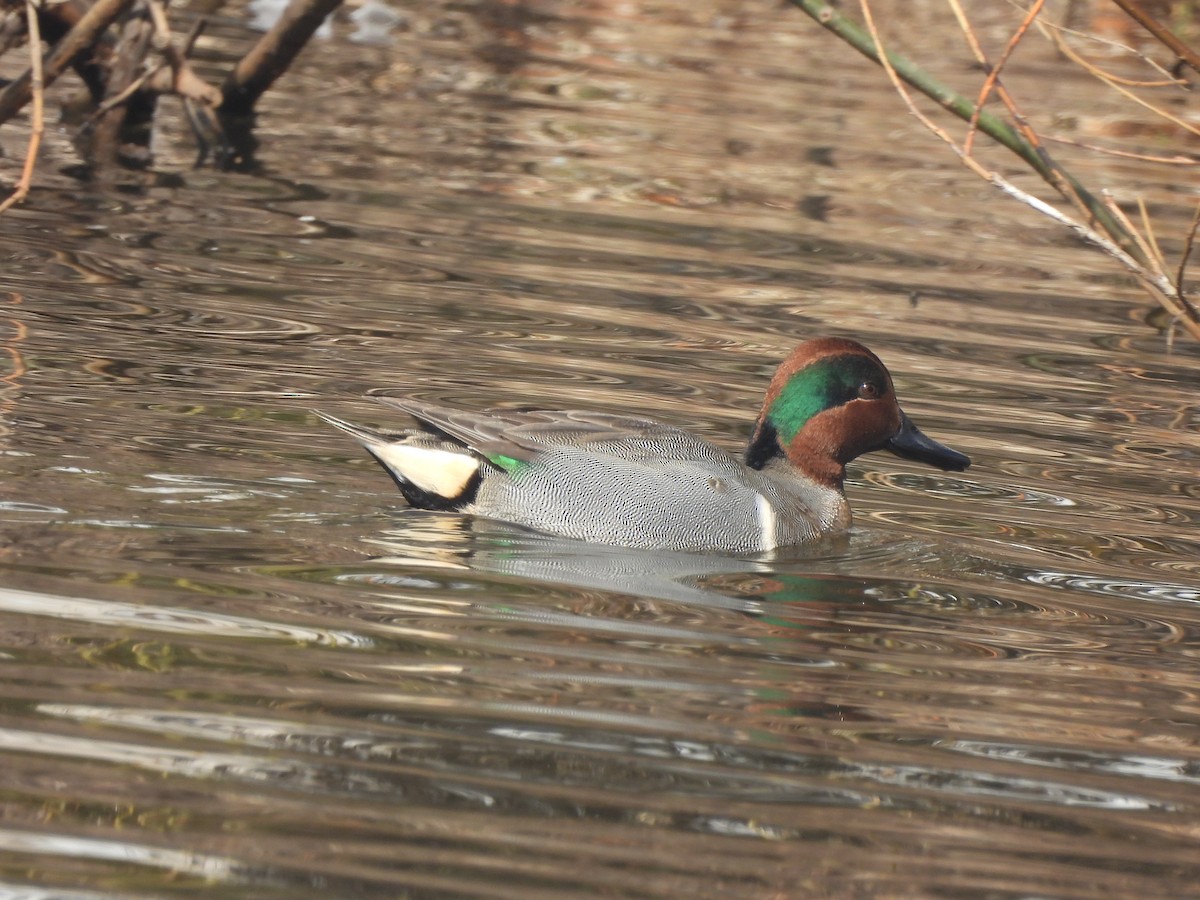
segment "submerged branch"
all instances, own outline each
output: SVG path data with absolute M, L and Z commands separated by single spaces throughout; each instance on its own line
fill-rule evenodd
M 286 71 L 296 56 L 329 15 L 341 4 L 342 0 L 291 0 L 283 14 L 229 73 L 221 87 L 221 101 L 212 120 L 213 127 L 221 130 L 227 142 L 215 160 L 218 167 L 248 169 L 253 167 L 257 143 L 253 134 L 255 107 L 262 94 Z M 188 112 L 201 111 L 199 107 L 191 107 Z
M 232 70 L 219 89 L 199 75 L 187 57 L 198 30 L 193 30 L 182 50 L 174 45 L 164 0 L 98 0 L 89 8 L 87 0 L 4 0 L 10 13 L 18 3 L 27 8 L 29 25 L 10 14 L 0 20 L 0 51 L 28 41 L 32 58 L 41 63 L 40 86 L 47 87 L 71 65 L 85 80 L 96 108 L 77 136 L 77 147 L 97 172 L 118 161 L 128 165 L 146 165 L 149 160 L 149 137 L 159 95 L 179 96 L 199 144 L 198 166 L 213 148 L 217 164 L 252 163 L 254 107 L 264 92 L 284 73 L 315 32 L 343 0 L 292 0 L 279 21 Z M 33 98 L 40 104 L 40 93 L 34 90 L 37 65 L 0 89 L 0 125 L 16 116 Z M 44 55 L 37 37 L 39 30 L 51 46 Z M 35 149 L 41 120 L 35 116 Z
M 286 71 L 295 57 L 328 16 L 341 5 L 342 0 L 291 0 L 281 17 L 229 74 L 222 87 L 224 98 L 220 108 L 223 116 L 250 116 L 258 100 L 274 81 Z

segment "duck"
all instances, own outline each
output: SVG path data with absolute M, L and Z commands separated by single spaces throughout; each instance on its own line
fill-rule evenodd
M 497 409 L 474 411 L 377 394 L 371 398 L 411 417 L 419 427 L 397 432 L 378 431 L 314 410 L 320 418 L 356 439 L 389 475 L 412 508 L 454 512 L 507 522 L 538 532 L 631 549 L 701 552 L 760 553 L 815 541 L 850 528 L 852 516 L 844 488 L 847 463 L 868 452 L 883 450 L 948 471 L 964 471 L 971 458 L 926 436 L 900 408 L 888 368 L 865 345 L 846 338 L 822 337 L 800 342 L 775 370 L 743 454 L 739 456 L 674 425 L 636 416 L 579 410 Z

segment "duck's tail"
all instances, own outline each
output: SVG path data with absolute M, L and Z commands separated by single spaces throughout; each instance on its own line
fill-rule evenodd
M 366 428 L 314 409 L 314 414 L 331 425 L 354 437 L 394 480 L 410 505 L 418 508 L 441 510 L 459 510 L 473 502 L 482 477 L 483 460 L 463 445 L 415 431 L 394 435 Z

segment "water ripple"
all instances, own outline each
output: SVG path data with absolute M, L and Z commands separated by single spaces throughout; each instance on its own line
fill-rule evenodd
M 196 852 L 178 851 L 132 841 L 103 840 L 90 837 L 11 829 L 0 829 L 0 847 L 7 853 L 42 855 L 66 859 L 101 860 L 156 868 L 184 875 L 197 876 L 207 881 L 228 882 L 236 871 L 243 868 L 235 859 Z M 105 896 L 98 893 L 66 891 L 44 892 L 23 888 L 15 896 L 32 898 L 43 897 L 87 898 Z
M 129 627 L 171 634 L 193 634 L 306 643 L 317 645 L 366 647 L 373 645 L 370 639 L 353 633 L 307 628 L 203 611 L 164 607 L 141 606 L 113 601 L 100 601 L 4 588 L 0 588 L 0 609 L 6 612 L 88 622 L 113 627 Z
M 1155 602 L 1171 602 L 1192 604 L 1200 602 L 1200 588 L 1183 585 L 1133 581 L 1083 575 L 1064 572 L 1045 571 L 1029 573 L 1028 578 L 1034 584 L 1104 595 L 1111 595 Z

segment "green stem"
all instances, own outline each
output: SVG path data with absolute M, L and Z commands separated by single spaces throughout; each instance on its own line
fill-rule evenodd
M 1032 144 L 1007 122 L 987 110 L 978 110 L 977 128 L 1020 157 L 1048 183 L 1069 200 L 1073 195 L 1086 209 L 1095 222 L 1127 253 L 1140 264 L 1148 268 L 1153 267 L 1134 237 L 1103 203 L 1053 160 L 1043 149 Z M 968 123 L 976 113 L 975 103 L 937 80 L 906 57 L 889 51 L 886 57 L 899 77 L 908 84 Z M 789 0 L 818 23 L 876 63 L 881 62 L 878 49 L 870 34 L 855 22 L 843 16 L 825 0 Z

